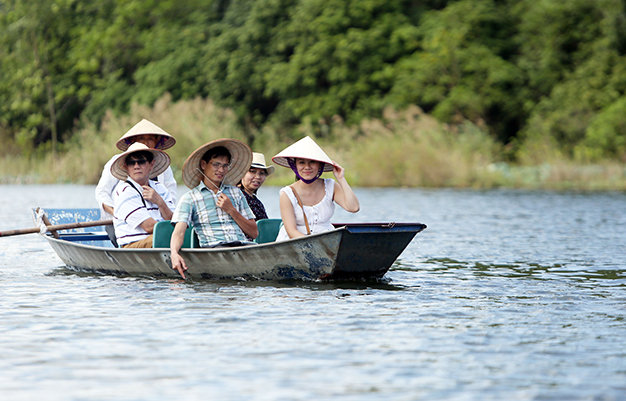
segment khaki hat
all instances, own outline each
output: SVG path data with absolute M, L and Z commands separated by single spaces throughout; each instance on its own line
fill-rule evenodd
M 161 128 L 146 119 L 142 119 L 119 139 L 116 144 L 117 148 L 123 151 L 126 151 L 134 140 L 129 139 L 134 136 L 145 135 L 158 135 L 162 137 L 157 143 L 156 148 L 164 150 L 173 146 L 176 142 L 175 138 Z
M 195 188 L 202 180 L 203 176 L 200 167 L 200 162 L 205 153 L 209 150 L 216 147 L 221 146 L 225 147 L 231 154 L 230 167 L 222 182 L 227 185 L 236 185 L 249 169 L 252 161 L 252 151 L 248 146 L 239 140 L 223 138 L 206 143 L 195 150 L 184 162 L 182 175 L 185 185 L 189 188 Z
M 133 153 L 141 151 L 147 151 L 153 154 L 154 165 L 150 173 L 149 179 L 155 178 L 169 167 L 170 163 L 170 157 L 165 152 L 156 149 L 152 149 L 141 143 L 137 142 L 130 145 L 130 147 L 123 153 L 117 156 L 117 157 L 111 166 L 111 174 L 116 178 L 123 181 L 127 179 L 128 174 L 125 168 L 125 161 L 127 156 Z
M 307 136 L 286 148 L 273 157 L 272 156 L 272 161 L 277 164 L 284 167 L 291 168 L 288 162 L 287 158 L 297 158 L 313 160 L 325 163 L 324 171 L 333 171 L 334 162 L 330 158 L 313 139 Z
M 252 161 L 250 168 L 258 168 L 265 169 L 268 175 L 271 175 L 274 171 L 275 170 L 274 166 L 267 166 L 265 163 L 265 158 L 263 154 L 261 153 L 253 152 L 253 156 Z

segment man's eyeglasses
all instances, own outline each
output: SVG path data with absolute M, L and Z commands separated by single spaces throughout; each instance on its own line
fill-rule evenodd
M 130 160 L 126 161 L 127 166 L 129 166 L 131 167 L 135 165 L 136 164 L 140 166 L 141 166 L 147 163 L 149 161 L 145 159 L 141 159 L 139 160 Z
M 222 167 L 224 170 L 228 170 L 229 169 L 231 165 L 229 163 L 225 164 L 224 164 L 217 162 L 212 162 L 211 165 L 216 171 L 221 169 Z

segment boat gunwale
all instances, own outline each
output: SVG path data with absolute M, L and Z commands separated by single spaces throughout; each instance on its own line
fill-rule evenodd
M 261 247 L 273 247 L 278 245 L 299 242 L 308 242 L 320 237 L 327 236 L 336 232 L 347 231 L 347 226 L 341 226 L 331 230 L 324 232 L 312 234 L 306 236 L 280 241 L 276 241 L 259 244 L 253 244 L 238 246 L 211 248 L 181 248 L 181 252 L 202 253 L 218 253 L 227 250 L 234 250 L 257 249 Z M 171 251 L 169 247 L 159 248 L 126 248 L 106 247 L 81 243 L 62 238 L 54 238 L 53 236 L 45 234 L 38 234 L 47 240 L 61 244 L 70 244 L 76 247 L 88 249 L 114 252 L 131 253 L 137 252 L 144 253 Z M 94 239 L 94 241 L 103 241 L 99 240 Z
M 408 231 L 415 231 L 416 235 L 428 227 L 422 223 L 415 223 L 407 222 L 397 223 L 391 222 L 381 223 L 377 222 L 375 223 L 332 223 L 336 227 L 331 230 L 319 233 L 315 233 L 297 238 L 292 238 L 281 241 L 275 241 L 259 244 L 252 244 L 239 246 L 212 248 L 181 248 L 181 252 L 202 253 L 218 253 L 227 250 L 241 250 L 251 248 L 257 249 L 260 247 L 273 247 L 281 244 L 285 244 L 297 242 L 307 242 L 319 237 L 330 235 L 331 233 L 345 231 L 350 233 L 350 227 L 361 228 L 373 227 L 394 229 L 395 228 L 406 228 L 416 226 L 420 229 Z M 73 241 L 62 238 L 55 238 L 47 233 L 43 234 L 38 234 L 50 241 L 88 249 L 127 253 L 144 252 L 144 253 L 169 251 L 170 247 L 158 248 L 126 248 L 106 247 L 95 245 L 91 245 Z M 103 241 L 97 239 L 93 241 Z

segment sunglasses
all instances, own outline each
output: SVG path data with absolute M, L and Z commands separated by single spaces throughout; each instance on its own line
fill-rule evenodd
M 143 166 L 144 164 L 148 163 L 148 160 L 144 159 L 139 159 L 141 160 L 129 160 L 126 162 L 127 166 L 131 166 L 131 167 L 135 165 Z

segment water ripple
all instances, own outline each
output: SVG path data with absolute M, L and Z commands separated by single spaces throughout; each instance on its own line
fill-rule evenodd
M 623 400 L 626 393 L 625 260 L 626 217 L 623 194 L 563 194 L 515 191 L 490 191 L 357 189 L 364 214 L 339 216 L 344 221 L 361 216 L 365 220 L 424 221 L 430 228 L 415 238 L 383 280 L 346 282 L 193 281 L 87 274 L 63 267 L 54 253 L 38 236 L 4 238 L 0 252 L 0 336 L 0 390 L 4 399 L 17 400 L 303 400 Z M 58 196 L 58 187 L 4 188 L 0 195 L 37 204 L 49 200 L 59 207 L 93 197 L 93 186 L 69 186 Z M 6 221 L 17 215 L 16 227 L 29 225 L 24 205 L 15 205 L 13 210 L 2 210 Z M 272 198 L 268 198 L 269 213 L 275 213 Z

